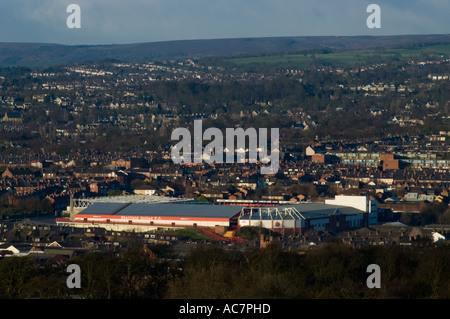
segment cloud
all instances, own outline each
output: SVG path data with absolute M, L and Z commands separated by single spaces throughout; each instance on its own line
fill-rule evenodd
M 450 10 L 450 1 L 436 0 L 350 0 L 346 1 L 334 0 L 311 1 L 307 0 L 122 0 L 41 0 L 37 1 L 21 0 L 0 0 L 0 41 L 29 42 L 48 42 L 68 44 L 98 44 L 144 42 L 186 39 L 200 39 L 245 37 L 339 35 L 448 33 L 450 25 L 448 14 Z M 382 28 L 377 30 L 368 29 L 365 23 L 367 17 L 366 8 L 369 3 L 378 3 L 382 11 Z M 80 5 L 82 28 L 76 30 L 66 28 L 67 6 L 72 3 Z

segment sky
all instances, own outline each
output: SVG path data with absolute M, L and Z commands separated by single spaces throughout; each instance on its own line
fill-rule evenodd
M 115 44 L 180 40 L 288 36 L 338 36 L 371 35 L 434 34 L 450 34 L 450 0 L 0 0 L 0 42 L 56 43 L 72 45 Z M 381 28 L 368 28 L 366 21 L 371 14 L 365 11 L 370 3 L 379 5 L 381 12 L 380 18 Z M 67 7 L 71 4 L 77 4 L 80 9 L 80 28 L 68 28 L 66 21 L 73 11 L 67 13 Z

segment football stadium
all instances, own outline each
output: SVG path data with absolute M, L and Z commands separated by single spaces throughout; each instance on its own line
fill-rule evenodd
M 58 218 L 57 223 L 61 225 L 69 225 L 79 227 L 88 227 L 95 226 L 109 229 L 145 232 L 163 228 L 196 227 L 206 228 L 220 233 L 240 227 L 251 226 L 262 227 L 285 234 L 301 234 L 309 230 L 320 231 L 339 231 L 369 226 L 377 223 L 377 204 L 363 196 L 351 196 L 321 203 L 302 202 L 288 205 L 268 206 L 256 207 L 252 206 L 200 204 L 188 201 L 157 201 L 148 200 L 144 201 L 133 198 L 91 200 L 82 202 L 82 207 L 68 208 L 78 213 L 71 214 L 71 218 Z

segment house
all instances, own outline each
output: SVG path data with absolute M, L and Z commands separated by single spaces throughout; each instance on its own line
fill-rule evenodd
M 398 170 L 399 168 L 399 160 L 395 160 L 394 159 L 390 160 L 384 160 L 382 166 L 383 164 L 383 171 L 390 170 Z
M 116 172 L 108 170 L 97 169 L 87 170 L 80 169 L 76 169 L 73 173 L 73 176 L 77 178 L 94 178 L 98 177 L 103 178 L 116 178 L 117 176 Z
M 434 243 L 439 242 L 445 241 L 447 240 L 445 236 L 437 232 L 432 232 L 432 239 Z
M 276 201 L 281 200 L 285 200 L 286 198 L 287 197 L 283 194 L 275 193 L 267 195 L 265 195 L 261 196 L 261 199 L 264 200 L 272 200 Z
M 2 174 L 2 178 L 13 178 L 11 179 L 18 178 L 30 178 L 35 177 L 35 173 L 31 170 L 27 168 L 7 168 Z
M 225 198 L 225 194 L 224 193 L 217 190 L 209 190 L 202 194 L 204 196 L 209 199 L 223 199 Z
M 316 163 L 325 163 L 325 155 L 323 154 L 314 154 L 312 155 L 311 156 L 311 160 Z
M 54 162 L 43 160 L 45 161 L 43 161 L 34 160 L 30 162 L 30 166 L 35 168 L 39 168 L 40 169 L 50 167 L 53 163 Z
M 16 184 L 14 188 L 15 188 L 16 194 L 21 196 L 23 195 L 30 194 L 39 189 L 39 187 L 38 183 L 34 182 L 20 182 Z
M 6 248 L 2 249 L 2 250 L 11 252 L 13 256 L 24 256 L 28 255 L 33 246 L 28 244 L 24 244 L 26 245 L 11 245 Z
M 414 192 L 410 192 L 406 194 L 405 199 L 407 201 L 426 201 L 433 202 L 435 197 L 434 195 L 421 194 Z
M 309 146 L 308 146 L 305 151 L 306 156 L 312 156 L 316 154 L 316 150 L 313 147 Z
M 169 187 L 171 186 L 166 186 L 165 188 L 161 189 L 161 190 L 165 196 L 172 196 L 174 195 L 176 191 L 175 188 Z
M 121 158 L 116 159 L 111 161 L 111 166 L 115 167 L 119 167 L 130 168 L 131 166 L 131 162 L 132 161 Z
M 399 202 L 401 199 L 395 196 L 392 196 L 386 199 L 385 198 L 385 202 Z
M 135 189 L 134 188 L 134 193 L 140 195 L 154 195 L 156 193 L 156 189 L 151 186 L 142 186 Z
M 250 189 L 255 190 L 258 186 L 258 185 L 257 181 L 252 181 L 248 179 L 242 180 L 242 179 L 238 181 L 233 184 L 237 187 L 246 187 Z
M 18 112 L 6 112 L 3 117 L 2 120 L 4 122 L 18 123 L 22 123 L 22 117 L 20 113 Z
M 44 252 L 44 251 L 41 247 L 35 246 L 33 246 L 29 251 L 29 253 L 38 254 L 43 254 Z

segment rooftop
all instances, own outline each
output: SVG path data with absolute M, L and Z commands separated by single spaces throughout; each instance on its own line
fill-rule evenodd
M 100 197 L 82 198 L 74 199 L 74 203 L 76 207 L 87 207 L 96 203 L 121 203 L 125 204 L 136 203 L 152 203 L 185 202 L 193 202 L 193 199 L 185 198 L 181 198 L 169 197 L 154 195 L 125 195 L 121 196 L 114 196 Z
M 365 213 L 364 212 L 355 208 L 351 207 L 336 205 L 330 205 L 322 203 L 301 203 L 293 205 L 287 205 L 272 207 L 252 207 L 250 213 L 245 214 L 241 213 L 240 219 L 259 219 L 264 220 L 297 219 L 325 218 L 331 215 L 337 215 L 341 214 L 350 215 Z
M 174 217 L 187 217 L 210 218 L 231 218 L 239 213 L 243 207 L 237 206 L 211 205 L 180 203 L 95 203 L 77 214 L 77 216 L 97 214 L 102 215 L 140 216 Z

